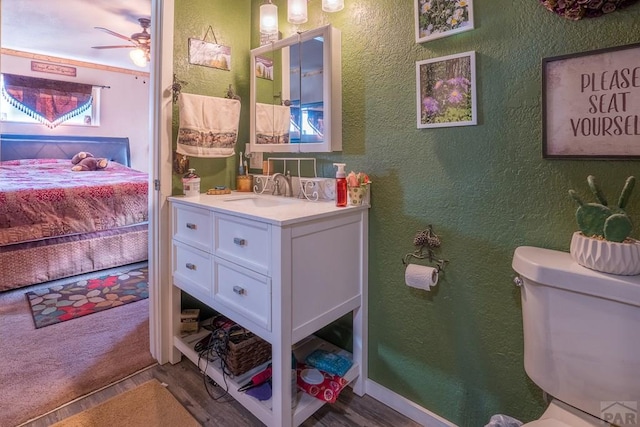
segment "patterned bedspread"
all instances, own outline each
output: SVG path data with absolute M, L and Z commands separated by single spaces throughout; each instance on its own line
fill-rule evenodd
M 0 162 L 0 246 L 22 242 L 67 235 L 105 230 L 148 221 L 148 175 L 113 162 L 105 169 L 93 172 L 72 172 L 70 160 L 50 159 L 25 159 Z

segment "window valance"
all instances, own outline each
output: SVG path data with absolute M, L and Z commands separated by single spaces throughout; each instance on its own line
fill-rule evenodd
M 86 111 L 92 105 L 92 93 L 93 85 L 71 82 L 53 80 L 9 74 L 2 74 L 2 95 L 11 105 L 51 128 L 55 127 L 61 123 Z

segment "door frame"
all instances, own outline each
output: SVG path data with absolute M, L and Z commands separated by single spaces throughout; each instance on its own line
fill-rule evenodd
M 171 313 L 170 300 L 171 285 L 170 252 L 170 217 L 167 199 L 172 193 L 172 120 L 173 108 L 171 87 L 173 80 L 174 0 L 151 0 L 151 19 L 153 23 L 153 41 L 151 45 L 150 102 L 150 130 L 149 156 L 150 166 L 149 231 L 149 318 L 150 350 L 153 357 L 161 364 L 168 362 L 173 352 L 173 326 L 167 313 Z

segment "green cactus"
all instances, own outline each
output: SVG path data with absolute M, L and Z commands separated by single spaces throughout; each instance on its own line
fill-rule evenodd
M 589 187 L 599 203 L 584 203 L 574 190 L 569 190 L 569 194 L 577 202 L 579 206 L 576 212 L 576 217 L 579 228 L 584 235 L 590 237 L 601 237 L 608 241 L 617 242 L 622 242 L 626 240 L 631 233 L 633 226 L 630 218 L 624 210 L 629 200 L 630 195 L 635 184 L 635 177 L 631 176 L 627 178 L 625 184 L 618 201 L 618 205 L 614 207 L 609 207 L 607 201 L 597 183 L 594 176 L 590 175 L 587 179 Z

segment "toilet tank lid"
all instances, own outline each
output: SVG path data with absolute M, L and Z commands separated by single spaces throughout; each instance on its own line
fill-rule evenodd
M 569 253 L 546 249 L 526 246 L 516 248 L 511 267 L 524 278 L 545 285 L 577 292 L 630 304 L 640 307 L 640 275 L 632 276 L 623 276 L 598 272 L 584 267 L 576 263 Z

